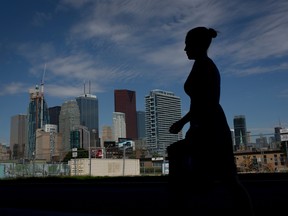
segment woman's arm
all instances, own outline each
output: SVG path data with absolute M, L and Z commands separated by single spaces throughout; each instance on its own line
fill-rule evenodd
M 179 120 L 173 123 L 170 128 L 169 131 L 171 133 L 176 134 L 180 132 L 184 126 L 184 125 L 190 121 L 190 112 L 189 112 Z

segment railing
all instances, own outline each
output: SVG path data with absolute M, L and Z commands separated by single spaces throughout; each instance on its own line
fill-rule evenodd
M 18 163 L 14 162 L 4 162 L 0 163 L 0 179 L 3 178 L 16 178 L 35 177 L 39 177 L 58 176 L 69 176 L 70 174 L 70 170 L 69 166 L 65 163 L 58 163 L 50 164 L 43 162 L 36 162 L 33 161 L 29 162 Z

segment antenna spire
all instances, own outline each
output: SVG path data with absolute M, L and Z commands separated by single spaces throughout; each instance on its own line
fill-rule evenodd
M 44 83 L 46 68 L 46 63 L 45 63 L 42 77 L 41 84 L 41 93 L 44 94 Z

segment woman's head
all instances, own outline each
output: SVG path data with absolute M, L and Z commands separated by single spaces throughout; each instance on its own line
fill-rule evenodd
M 217 35 L 217 31 L 211 28 L 201 27 L 197 27 L 192 29 L 187 33 L 185 40 L 185 50 L 189 59 L 194 59 L 198 57 L 199 56 L 207 55 L 207 51 L 211 43 L 212 39 L 216 37 Z

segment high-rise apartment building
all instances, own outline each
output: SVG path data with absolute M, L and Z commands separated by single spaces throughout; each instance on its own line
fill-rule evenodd
M 181 101 L 180 97 L 176 96 L 172 92 L 155 89 L 157 90 L 151 90 L 149 95 L 145 96 L 145 111 L 146 115 L 145 120 L 146 135 L 146 139 L 148 149 L 152 152 L 156 152 L 162 155 L 166 153 L 166 148 L 171 144 L 181 139 L 182 139 L 182 131 L 177 134 L 171 134 L 169 131 L 170 125 L 181 118 Z
M 27 139 L 25 147 L 25 157 L 29 159 L 31 159 L 35 156 L 36 138 L 36 133 L 37 129 L 42 129 L 45 124 L 49 124 L 49 116 L 48 107 L 44 97 L 43 85 L 42 84 L 40 89 L 37 84 L 35 88 L 36 89 L 30 89 L 29 91 L 30 97 L 30 101 L 28 109 L 27 118 Z
M 125 113 L 119 112 L 113 112 L 113 140 L 117 142 L 119 141 L 119 138 L 126 138 L 126 128 L 125 117 Z
M 234 126 L 235 144 L 236 150 L 238 150 L 240 146 L 240 145 L 244 145 L 245 148 L 247 144 L 247 135 L 246 120 L 244 115 L 235 115 L 233 121 Z
M 134 91 L 129 90 L 125 89 L 121 89 L 117 90 L 114 90 L 114 104 L 115 108 L 114 111 L 116 112 L 120 112 L 125 113 L 126 131 L 126 138 L 136 140 L 134 139 L 138 139 L 137 128 L 137 124 L 136 103 L 136 92 Z
M 12 159 L 19 159 L 24 157 L 24 152 L 26 140 L 26 121 L 27 115 L 25 114 L 19 114 L 11 117 L 10 132 L 10 146 Z
M 71 100 L 67 101 L 62 104 L 59 119 L 59 132 L 62 133 L 62 148 L 64 152 L 66 152 L 70 151 L 73 146 L 71 146 L 70 137 L 70 133 L 76 128 L 74 127 L 79 127 L 80 123 L 80 113 L 78 105 L 76 101 L 77 100 Z
M 100 147 L 99 130 L 99 115 L 98 100 L 96 96 L 89 93 L 89 94 L 84 93 L 84 94 L 76 98 L 77 103 L 79 107 L 80 115 L 80 124 L 87 127 L 90 133 L 90 143 L 91 147 Z

